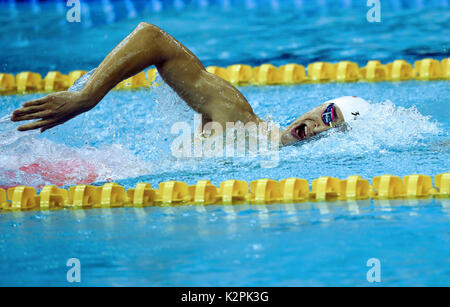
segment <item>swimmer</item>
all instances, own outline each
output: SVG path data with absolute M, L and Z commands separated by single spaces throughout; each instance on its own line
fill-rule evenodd
M 202 115 L 203 124 L 212 121 L 219 123 L 225 128 L 227 122 L 258 123 L 264 121 L 256 115 L 246 99 L 239 90 L 226 81 L 215 75 L 207 72 L 197 57 L 183 45 L 165 31 L 153 25 L 146 23 L 140 23 L 129 35 L 110 52 L 93 73 L 80 91 L 65 91 L 54 93 L 42 98 L 26 102 L 21 108 L 14 111 L 11 120 L 16 122 L 30 120 L 38 120 L 18 127 L 19 131 L 38 129 L 42 132 L 61 124 L 93 108 L 102 100 L 104 96 L 120 82 L 138 73 L 151 65 L 155 65 L 162 78 L 191 108 Z M 290 124 L 288 128 L 281 133 L 281 145 L 290 145 L 309 138 L 332 128 L 340 126 L 344 123 L 344 116 L 336 101 L 323 104 L 307 112 Z

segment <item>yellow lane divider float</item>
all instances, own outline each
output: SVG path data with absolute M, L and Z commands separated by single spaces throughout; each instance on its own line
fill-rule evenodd
M 257 67 L 241 64 L 231 65 L 226 68 L 215 66 L 207 67 L 207 71 L 216 75 L 235 85 L 289 85 L 305 83 L 342 82 L 352 82 L 363 81 L 367 82 L 419 80 L 423 81 L 450 80 L 450 57 L 441 61 L 430 58 L 417 61 L 413 65 L 403 60 L 398 60 L 384 65 L 378 60 L 369 61 L 366 66 L 361 68 L 355 62 L 345 61 L 337 63 L 317 62 L 309 64 L 306 70 L 304 66 L 297 64 L 289 64 L 278 67 L 271 64 L 264 64 Z M 54 92 L 68 89 L 79 78 L 87 71 L 74 71 L 66 75 L 56 71 L 51 71 L 43 79 L 40 74 L 32 72 L 22 72 L 16 75 L 0 73 L 0 94 L 6 95 L 11 94 L 20 94 L 44 92 Z M 114 89 L 118 90 L 148 88 L 152 86 L 157 75 L 156 69 L 150 69 L 145 72 L 144 71 L 119 83 Z
M 435 187 L 433 187 L 432 178 L 426 175 L 412 175 L 401 178 L 393 175 L 385 175 L 372 178 L 372 185 L 367 180 L 357 176 L 351 176 L 344 180 L 331 177 L 323 177 L 313 180 L 311 191 L 307 180 L 298 178 L 290 178 L 279 181 L 268 179 L 261 179 L 250 182 L 235 180 L 228 180 L 221 183 L 219 189 L 208 180 L 201 180 L 196 185 L 188 186 L 185 182 L 169 181 L 160 183 L 158 189 L 153 189 L 149 183 L 140 183 L 133 189 L 127 189 L 115 183 L 107 183 L 102 186 L 80 185 L 71 187 L 67 190 L 54 186 L 45 186 L 39 194 L 34 188 L 23 186 L 11 188 L 6 191 L 0 188 L 0 208 L 5 211 L 25 210 L 44 210 L 101 208 L 161 206 L 186 205 L 231 205 L 245 202 L 255 204 L 292 203 L 307 201 L 327 201 L 377 199 L 424 198 L 434 197 L 439 198 L 450 198 L 450 172 L 438 175 L 434 177 Z

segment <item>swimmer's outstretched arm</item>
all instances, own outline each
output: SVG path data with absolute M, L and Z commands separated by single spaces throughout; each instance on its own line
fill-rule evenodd
M 183 100 L 196 111 L 202 114 L 205 119 L 218 122 L 224 126 L 226 122 L 232 122 L 241 121 L 245 123 L 252 121 L 256 122 L 260 121 L 243 95 L 234 87 L 224 80 L 206 71 L 197 57 L 178 41 L 163 30 L 153 25 L 146 23 L 140 23 L 133 32 L 111 51 L 98 67 L 86 83 L 83 89 L 78 92 L 71 92 L 65 91 L 51 94 L 43 98 L 26 102 L 23 107 L 13 112 L 12 121 L 39 120 L 32 123 L 20 126 L 18 130 L 23 131 L 41 128 L 41 132 L 61 124 L 95 107 L 110 90 L 121 81 L 134 75 L 151 65 L 155 65 L 158 71 L 167 84 L 172 87 Z

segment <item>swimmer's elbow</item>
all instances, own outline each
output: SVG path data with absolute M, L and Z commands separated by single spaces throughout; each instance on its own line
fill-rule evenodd
M 154 40 L 160 38 L 162 35 L 163 30 L 156 26 L 146 22 L 140 22 L 135 29 L 134 32 L 138 33 L 143 36 L 146 37 L 146 40 Z
M 147 22 L 139 22 L 139 23 L 136 28 L 138 29 L 147 28 L 155 27 L 155 26 Z
M 139 31 L 143 31 L 151 33 L 160 33 L 164 31 L 160 28 L 152 24 L 145 22 L 141 22 L 137 25 L 136 30 Z

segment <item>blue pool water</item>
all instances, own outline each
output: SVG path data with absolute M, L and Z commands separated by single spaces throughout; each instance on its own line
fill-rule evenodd
M 1 217 L 1 246 L 0 285 L 67 285 L 66 274 L 69 268 L 64 266 L 69 258 L 78 258 L 81 263 L 82 285 L 123 286 L 127 285 L 168 286 L 354 286 L 370 286 L 366 279 L 367 261 L 377 257 L 381 262 L 381 286 L 431 285 L 449 286 L 449 234 L 450 204 L 448 200 L 405 203 L 398 201 L 383 203 L 360 202 L 355 204 L 341 203 L 258 206 L 184 207 L 74 211 L 62 211 L 46 213 L 20 213 Z
M 449 200 L 413 200 L 346 202 L 259 206 L 191 206 L 160 208 L 8 213 L 0 213 L 0 285 L 66 285 L 67 258 L 79 258 L 82 265 L 82 285 L 281 286 L 286 285 L 371 285 L 366 281 L 367 259 L 378 258 L 382 263 L 382 285 L 450 285 Z M 240 87 L 259 117 L 286 125 L 299 115 L 327 100 L 342 96 L 359 96 L 369 101 L 371 111 L 350 122 L 351 131 L 335 131 L 316 141 L 280 149 L 278 166 L 271 168 L 261 168 L 262 156 L 235 158 L 174 158 L 169 148 L 176 136 L 170 132 L 173 122 L 192 122 L 194 113 L 159 79 L 160 86 L 147 90 L 109 93 L 96 108 L 61 126 L 42 134 L 36 132 L 20 133 L 14 130 L 17 125 L 8 121 L 9 114 L 24 102 L 43 95 L 0 96 L 0 186 L 11 186 L 19 183 L 37 187 L 52 183 L 75 184 L 81 180 L 92 180 L 99 184 L 113 180 L 131 189 L 139 182 L 150 182 L 155 188 L 161 181 L 178 180 L 192 184 L 201 179 L 209 179 L 216 185 L 227 179 L 252 180 L 262 178 L 282 179 L 295 176 L 309 180 L 325 175 L 343 178 L 356 173 L 368 179 L 386 173 L 402 176 L 416 173 L 434 175 L 450 171 L 449 103 L 450 87 L 447 81 L 431 82 L 316 84 L 293 86 Z M 200 11 L 193 1 L 181 12 L 166 2 L 159 12 L 134 0 L 137 17 L 127 17 L 116 1 L 114 18 L 104 12 L 101 2 L 90 2 L 91 24 L 69 25 L 52 1 L 39 3 L 39 14 L 27 3 L 16 3 L 17 14 L 24 14 L 22 19 L 12 13 L 7 3 L 1 2 L 0 19 L 7 22 L 0 35 L 1 70 L 14 73 L 29 70 L 40 72 L 57 69 L 65 73 L 77 69 L 91 69 L 141 20 L 152 22 L 166 29 L 196 53 L 205 65 L 243 63 L 253 65 L 269 62 L 277 65 L 293 62 L 305 64 L 318 59 L 328 61 L 353 60 L 362 65 L 369 59 L 381 59 L 384 63 L 401 57 L 411 62 L 429 56 L 439 59 L 448 57 L 450 11 L 446 1 L 389 1 L 384 7 L 383 22 L 377 25 L 366 23 L 366 7 L 354 1 L 309 1 L 294 9 L 282 1 L 278 11 L 271 1 L 255 1 L 257 7 L 226 11 L 218 0 Z M 60 168 L 66 169 L 63 175 L 57 173 Z
M 98 65 L 102 58 L 134 28 L 139 21 L 146 21 L 162 27 L 191 49 L 202 60 L 203 64 L 225 66 L 239 62 L 251 65 L 266 63 L 279 65 L 291 62 L 304 65 L 317 60 L 328 61 L 351 60 L 363 65 L 369 60 L 375 59 L 386 62 L 401 58 L 411 62 L 427 57 L 439 59 L 448 57 L 450 45 L 449 13 L 450 9 L 450 0 L 382 0 L 382 23 L 368 23 L 366 19 L 368 8 L 365 1 L 351 0 L 183 0 L 162 1 L 166 7 L 158 13 L 151 4 L 160 1 L 148 0 L 112 1 L 108 0 L 82 1 L 81 23 L 68 23 L 65 18 L 66 10 L 63 1 L 40 1 L 40 10 L 33 9 L 29 2 L 18 2 L 13 10 L 4 0 L 0 3 L 0 21 L 2 28 L 0 35 L 0 71 L 15 73 L 26 70 L 44 73 L 55 69 L 65 72 L 81 69 L 88 70 Z M 173 5 L 176 1 L 188 4 L 181 12 Z M 134 12 L 126 6 L 126 1 L 134 4 L 136 17 L 130 19 Z M 230 9 L 223 8 L 223 2 L 230 2 Z M 210 3 L 209 7 L 203 10 L 200 3 Z

